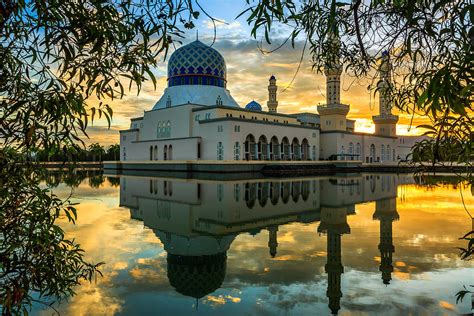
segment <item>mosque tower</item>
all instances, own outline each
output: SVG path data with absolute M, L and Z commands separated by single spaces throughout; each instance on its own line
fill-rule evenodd
M 380 243 L 378 247 L 381 255 L 381 261 L 379 269 L 382 273 L 382 279 L 384 284 L 389 285 L 391 278 L 391 273 L 393 272 L 392 255 L 395 251 L 392 238 L 392 221 L 400 219 L 396 209 L 396 198 L 388 198 L 376 202 L 376 209 L 372 219 L 380 221 Z
M 274 113 L 278 112 L 277 111 L 278 104 L 277 97 L 277 90 L 278 88 L 276 84 L 276 79 L 274 75 L 272 75 L 269 79 L 269 84 L 268 89 L 269 95 L 269 99 L 267 102 L 268 111 Z
M 326 77 L 326 104 L 317 106 L 320 117 L 320 125 L 322 131 L 346 131 L 346 123 L 347 125 L 346 117 L 350 109 L 349 105 L 341 104 L 340 99 L 340 79 L 342 72 L 342 66 L 339 61 L 339 55 L 338 51 L 340 47 L 340 42 L 337 31 L 328 35 L 328 42 L 334 52 L 333 56 L 329 57 L 324 69 L 324 73 Z
M 392 115 L 392 103 L 390 90 L 392 85 L 391 71 L 392 67 L 388 52 L 382 52 L 381 64 L 379 69 L 380 79 L 377 86 L 379 94 L 379 115 L 373 116 L 373 121 L 375 125 L 375 135 L 392 136 L 396 136 L 396 125 L 399 119 L 397 115 Z
M 329 300 L 328 305 L 332 314 L 336 315 L 340 309 L 340 300 L 342 296 L 341 287 L 341 276 L 344 271 L 341 258 L 341 235 L 350 233 L 350 228 L 347 222 L 347 211 L 345 207 L 337 208 L 321 207 L 321 222 L 318 228 L 318 232 L 327 234 L 327 262 L 325 266 L 325 270 L 328 275 L 328 286 L 326 294 Z
M 269 252 L 272 258 L 274 258 L 275 257 L 277 253 L 277 249 L 278 245 L 277 238 L 278 226 L 276 225 L 274 226 L 272 226 L 268 227 L 269 235 L 269 243 L 268 241 Z

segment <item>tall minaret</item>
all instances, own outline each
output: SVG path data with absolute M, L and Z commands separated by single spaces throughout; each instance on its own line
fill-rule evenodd
M 395 251 L 392 238 L 392 221 L 400 219 L 396 209 L 396 198 L 388 198 L 380 201 L 376 201 L 376 210 L 372 219 L 380 221 L 380 243 L 378 247 L 381 255 L 381 261 L 379 269 L 382 273 L 382 279 L 384 284 L 389 285 L 391 278 L 391 274 L 393 271 L 392 256 Z
M 327 44 L 330 48 L 331 53 L 326 62 L 324 69 L 324 73 L 326 77 L 326 104 L 322 105 L 318 105 L 318 111 L 320 115 L 320 127 L 322 131 L 346 131 L 347 127 L 347 122 L 346 117 L 350 109 L 349 105 L 341 104 L 340 99 L 340 80 L 342 72 L 342 65 L 340 64 L 339 57 L 340 41 L 337 32 L 331 32 L 328 36 Z
M 398 116 L 392 114 L 392 103 L 390 90 L 392 85 L 391 73 L 392 67 L 388 52 L 383 52 L 379 69 L 380 78 L 377 87 L 379 95 L 379 115 L 372 117 L 375 124 L 375 134 L 387 136 L 396 136 L 396 125 L 398 121 Z
M 342 67 L 339 60 L 339 55 L 338 51 L 340 47 L 340 41 L 339 36 L 332 33 L 328 36 L 328 44 L 334 52 L 329 58 L 325 65 L 324 69 L 324 73 L 326 77 L 326 105 L 340 104 L 340 79 L 342 72 Z
M 272 75 L 269 80 L 268 93 L 269 91 L 269 100 L 267 101 L 267 105 L 269 112 L 271 112 L 276 113 L 277 111 L 278 104 L 277 97 L 277 90 L 278 88 L 276 84 L 276 79 L 274 75 Z
M 277 238 L 278 226 L 270 226 L 269 228 L 268 226 L 269 236 L 269 243 L 268 241 L 269 252 L 272 258 L 274 258 L 275 257 L 277 253 L 277 249 L 278 245 Z
M 341 276 L 344 271 L 341 258 L 341 238 L 342 234 L 350 233 L 350 228 L 347 222 L 347 212 L 346 208 L 321 207 L 321 221 L 317 232 L 327 233 L 327 262 L 325 266 L 325 270 L 328 275 L 328 279 L 327 296 L 329 300 L 328 306 L 332 314 L 337 315 L 340 308 L 340 301 L 342 296 L 341 285 Z

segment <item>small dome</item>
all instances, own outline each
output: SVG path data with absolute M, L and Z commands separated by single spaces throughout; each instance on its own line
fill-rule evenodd
M 226 67 L 225 60 L 219 52 L 213 48 L 197 40 L 184 46 L 176 50 L 171 56 L 168 63 L 168 87 L 180 85 L 209 85 L 213 86 L 226 87 Z
M 270 80 L 276 80 L 276 77 L 273 75 L 271 75 Z
M 251 102 L 247 104 L 245 108 L 246 110 L 255 111 L 262 111 L 262 107 L 259 103 L 255 101 L 251 101 Z

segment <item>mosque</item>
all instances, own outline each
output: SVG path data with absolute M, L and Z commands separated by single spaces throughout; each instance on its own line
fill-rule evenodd
M 277 79 L 274 75 L 269 77 L 267 110 L 254 100 L 242 108 L 234 99 L 227 88 L 227 70 L 224 58 L 217 50 L 197 40 L 178 49 L 171 55 L 168 64 L 168 85 L 159 101 L 141 117 L 133 118 L 129 129 L 120 131 L 120 165 L 132 162 L 195 161 L 280 161 L 300 161 L 339 160 L 373 164 L 395 164 L 406 157 L 417 137 L 397 136 L 396 131 L 398 116 L 392 114 L 389 94 L 387 88 L 391 80 L 391 66 L 388 54 L 382 56 L 379 86 L 379 114 L 372 117 L 376 127 L 375 134 L 359 133 L 354 130 L 355 121 L 347 118 L 351 106 L 340 103 L 340 79 L 342 71 L 341 65 L 329 66 L 325 69 L 326 81 L 326 104 L 317 106 L 319 114 L 313 113 L 282 114 L 278 112 Z

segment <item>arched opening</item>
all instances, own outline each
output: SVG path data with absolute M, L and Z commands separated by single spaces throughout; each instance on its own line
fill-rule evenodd
M 391 148 L 390 145 L 387 145 L 386 157 L 385 159 L 386 161 L 390 161 L 391 152 Z
M 281 184 L 281 194 L 280 194 L 282 198 L 283 203 L 285 204 L 289 201 L 290 193 L 290 187 L 291 183 L 289 182 L 285 182 Z
M 154 147 L 154 159 L 156 160 L 160 159 L 158 157 L 158 148 L 156 144 Z
M 351 141 L 349 144 L 348 154 L 350 155 L 349 158 L 350 160 L 354 160 L 354 145 Z
M 301 155 L 300 157 L 301 151 L 299 141 L 297 138 L 293 138 L 291 145 L 291 160 L 301 160 Z
M 254 204 L 255 206 L 256 196 L 256 184 L 254 183 L 246 183 L 245 186 L 245 192 L 244 196 L 246 204 L 248 208 L 253 208 Z
M 168 160 L 172 160 L 173 154 L 173 149 L 172 145 L 169 145 L 168 150 Z
M 163 155 L 163 160 L 167 160 L 168 156 L 167 158 L 168 152 L 168 146 L 166 145 L 164 146 Z
M 346 160 L 345 152 L 345 148 L 343 144 L 341 147 L 340 154 L 340 155 L 338 159 L 339 160 Z
M 385 159 L 385 146 L 383 143 L 381 146 L 381 161 L 382 163 Z
M 150 146 L 149 150 L 150 156 L 150 160 L 153 160 L 153 146 Z
M 300 182 L 292 182 L 291 189 L 291 194 L 292 198 L 295 203 L 299 200 L 300 190 Z
M 369 162 L 371 163 L 376 161 L 375 158 L 376 153 L 375 146 L 374 144 L 371 144 L 370 149 L 370 160 Z
M 268 198 L 268 194 L 269 186 L 268 182 L 263 182 L 265 183 L 259 182 L 258 185 L 258 191 L 257 193 L 260 206 L 263 207 L 266 205 Z
M 356 150 L 357 160 L 361 160 L 361 145 L 362 144 L 358 143 L 356 145 Z
M 310 193 L 310 182 L 308 181 L 303 181 L 301 184 L 301 194 L 303 201 L 307 201 Z
M 271 201 L 272 204 L 275 205 L 277 204 L 279 199 L 280 193 L 280 183 L 278 182 L 271 182 L 270 187 L 270 193 L 269 193 Z
M 270 144 L 270 159 L 273 160 L 279 160 L 280 158 L 280 146 L 278 140 L 279 139 L 275 136 L 274 135 L 271 139 Z
M 281 155 L 281 160 L 289 160 L 290 158 L 290 146 L 289 141 L 287 137 L 284 137 L 282 140 L 280 149 Z
M 305 138 L 304 138 L 301 145 L 301 159 L 304 160 L 310 160 L 310 148 L 308 140 Z
M 258 153 L 258 160 L 267 160 L 268 158 L 268 145 L 267 138 L 263 135 L 261 135 L 258 141 L 258 147 L 257 145 Z
M 255 160 L 256 147 L 255 138 L 252 134 L 248 134 L 245 141 L 245 160 Z

